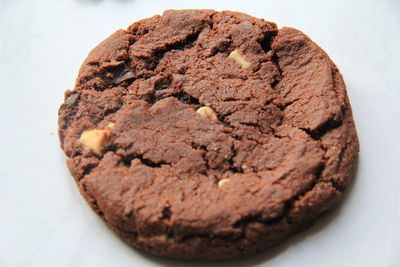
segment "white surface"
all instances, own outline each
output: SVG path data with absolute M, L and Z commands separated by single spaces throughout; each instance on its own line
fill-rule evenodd
M 233 266 L 258 265 L 279 267 L 284 266 L 367 266 L 400 267 L 400 164 L 399 160 L 400 106 L 399 48 L 400 44 L 400 1 L 267 1 L 231 0 L 227 1 L 205 0 L 197 1 L 107 0 L 100 1 L 66 0 L 31 1 L 23 0 L 0 0 L 0 212 L 0 266 L 154 266 L 165 265 L 190 266 L 187 262 L 160 259 L 142 254 L 130 248 L 117 238 L 88 207 L 80 195 L 64 163 L 65 158 L 57 143 L 57 110 L 63 99 L 63 92 L 72 87 L 79 66 L 91 48 L 117 29 L 124 28 L 137 19 L 148 17 L 169 8 L 207 8 L 239 10 L 277 22 L 279 26 L 291 26 L 301 29 L 326 50 L 344 75 L 352 105 L 361 144 L 361 154 L 357 178 L 341 207 L 321 220 L 311 229 L 293 238 L 269 252 L 245 259 L 225 263 Z

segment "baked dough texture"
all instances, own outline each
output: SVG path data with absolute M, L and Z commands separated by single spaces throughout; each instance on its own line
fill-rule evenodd
M 128 29 L 117 31 L 92 50 L 82 65 L 77 78 L 75 88 L 65 93 L 65 101 L 59 109 L 59 135 L 62 148 L 66 153 L 68 167 L 86 200 L 112 230 L 133 246 L 157 255 L 190 259 L 217 259 L 234 258 L 262 251 L 278 243 L 307 226 L 316 218 L 337 204 L 352 177 L 356 164 L 359 146 L 344 82 L 337 68 L 325 52 L 301 31 L 291 28 L 278 29 L 274 23 L 236 12 L 205 10 L 169 10 L 159 15 L 133 23 Z

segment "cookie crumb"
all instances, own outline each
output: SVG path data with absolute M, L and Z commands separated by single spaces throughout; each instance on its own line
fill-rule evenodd
M 230 53 L 229 58 L 231 58 L 235 60 L 243 69 L 248 69 L 246 68 L 250 67 L 251 63 L 244 58 L 237 50 L 234 50 L 234 51 Z

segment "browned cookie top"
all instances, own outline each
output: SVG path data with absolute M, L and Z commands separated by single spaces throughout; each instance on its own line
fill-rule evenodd
M 351 175 L 357 157 L 358 143 L 343 79 L 335 66 L 324 51 L 298 30 L 290 28 L 277 29 L 275 24 L 237 12 L 205 10 L 170 11 L 132 24 L 127 30 L 119 30 L 96 47 L 89 55 L 81 67 L 74 90 L 66 92 L 65 101 L 59 112 L 59 133 L 62 147 L 68 157 L 68 165 L 86 199 L 109 226 L 131 244 L 156 254 L 182 258 L 228 258 L 251 254 L 272 246 L 300 228 L 337 203 Z

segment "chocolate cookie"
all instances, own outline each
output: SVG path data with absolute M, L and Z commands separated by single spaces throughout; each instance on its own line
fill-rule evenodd
M 127 30 L 119 30 L 101 43 L 91 52 L 81 67 L 74 90 L 65 92 L 65 101 L 59 109 L 59 134 L 62 147 L 68 158 L 68 166 L 83 195 L 91 206 L 113 230 L 131 245 L 155 254 L 178 258 L 216 259 L 231 258 L 252 254 L 277 244 L 293 233 L 302 229 L 317 217 L 337 204 L 354 170 L 358 153 L 358 142 L 344 83 L 338 70 L 325 52 L 300 31 L 292 28 L 278 29 L 275 24 L 237 12 L 205 10 L 173 10 L 132 24 Z

